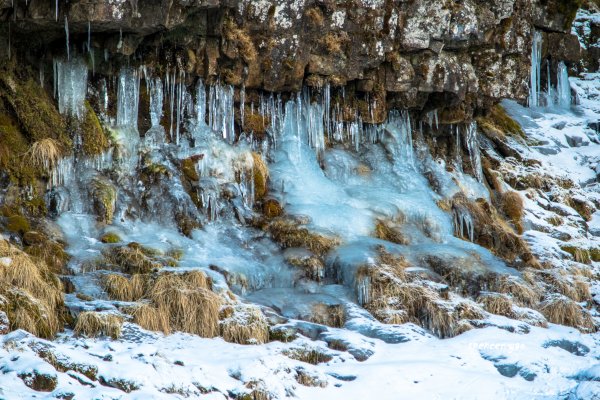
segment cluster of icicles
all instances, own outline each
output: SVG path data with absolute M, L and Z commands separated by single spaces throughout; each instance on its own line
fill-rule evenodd
M 157 148 L 165 144 L 167 134 L 171 143 L 182 148 L 189 145 L 193 138 L 187 126 L 203 126 L 233 146 L 237 138 L 243 138 L 262 153 L 277 147 L 285 129 L 293 129 L 297 138 L 307 144 L 319 155 L 324 151 L 326 141 L 345 143 L 359 152 L 361 144 L 378 142 L 383 136 L 386 124 L 364 124 L 358 112 L 353 120 L 342 120 L 343 103 L 331 104 L 331 88 L 325 85 L 317 94 L 306 88 L 285 103 L 280 94 L 261 94 L 257 102 L 240 108 L 239 117 L 241 131 L 236 133 L 235 92 L 233 86 L 220 84 L 206 85 L 199 79 L 194 87 L 187 86 L 185 72 L 178 70 L 167 70 L 163 77 L 154 76 L 150 70 L 144 67 L 134 68 L 123 68 L 112 83 L 117 93 L 116 118 L 108 118 L 109 84 L 104 80 L 99 80 L 99 105 L 103 120 L 117 129 L 128 133 L 134 146 L 139 141 L 138 120 L 140 88 L 143 79 L 148 94 L 151 128 L 145 135 L 144 144 Z M 61 113 L 80 119 L 85 116 L 88 71 L 86 63 L 76 57 L 66 60 L 54 60 L 54 91 Z M 408 112 L 391 111 L 387 123 L 396 125 L 401 133 L 397 139 L 403 152 L 397 155 L 410 165 L 414 165 L 411 121 Z M 482 181 L 481 163 L 477 127 L 475 123 L 456 130 L 458 147 L 462 136 L 465 140 L 476 179 Z M 268 140 L 259 143 L 252 140 L 252 132 L 244 132 L 248 112 L 266 122 Z M 66 177 L 72 170 L 72 159 L 68 158 L 60 162 L 53 172 L 51 186 L 65 185 Z M 87 160 L 90 166 L 106 167 L 110 160 L 110 154 L 104 154 L 97 159 Z M 286 113 L 293 113 L 297 127 L 284 126 Z M 438 124 L 437 112 L 431 112 L 428 123 L 432 126 Z M 238 93 L 241 105 L 245 103 L 245 92 L 243 88 Z M 167 109 L 168 121 L 160 125 Z M 207 199 L 206 203 L 214 203 L 215 199 Z M 136 148 L 132 146 L 131 151 L 136 152 Z M 213 214 L 215 207 L 209 207 Z M 461 161 L 457 166 L 462 170 Z
M 557 84 L 555 88 L 551 83 L 550 62 L 547 62 L 547 88 L 545 94 L 541 89 L 541 68 L 543 60 L 542 55 L 543 37 L 541 33 L 537 31 L 534 34 L 531 57 L 532 63 L 530 77 L 530 86 L 528 103 L 530 107 L 539 107 L 543 106 L 567 109 L 571 106 L 572 102 L 571 90 L 570 86 L 567 66 L 561 60 L 558 64 L 556 80 Z

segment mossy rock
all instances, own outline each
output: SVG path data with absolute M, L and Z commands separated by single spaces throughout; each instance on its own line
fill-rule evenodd
M 487 116 L 478 118 L 477 121 L 483 132 L 489 136 L 503 138 L 506 136 L 510 136 L 522 138 L 525 138 L 526 136 L 521 126 L 507 114 L 505 109 L 500 105 L 495 105 Z
M 108 232 L 103 235 L 99 240 L 103 243 L 110 244 L 119 243 L 121 240 L 120 236 L 116 233 L 112 232 Z
M 196 168 L 196 160 L 193 160 L 195 159 L 191 157 L 186 159 L 182 160 L 181 165 L 181 170 L 185 178 L 191 181 L 197 182 L 200 178 Z
M 25 373 L 21 373 L 17 376 L 22 379 L 26 386 L 36 391 L 43 392 L 51 392 L 56 389 L 57 383 L 57 376 L 54 374 L 47 374 L 36 371 Z
M 268 218 L 275 218 L 280 216 L 283 214 L 283 210 L 279 202 L 273 198 L 269 198 L 263 201 L 263 214 Z
M 28 220 L 24 216 L 20 215 L 13 215 L 8 218 L 6 227 L 8 231 L 21 234 L 22 235 L 30 230 L 30 225 Z
M 79 126 L 79 131 L 81 135 L 82 143 L 82 149 L 85 154 L 89 156 L 93 156 L 100 155 L 108 149 L 110 145 L 107 135 L 102 127 L 99 119 L 90 105 L 86 102 L 85 104 L 86 114 Z
M 93 200 L 94 208 L 98 221 L 108 224 L 112 223 L 115 209 L 117 196 L 116 189 L 111 182 L 105 179 L 97 178 L 92 181 L 91 193 Z
M 252 152 L 253 164 L 253 172 L 254 188 L 255 198 L 258 200 L 262 199 L 266 194 L 268 190 L 268 185 L 269 171 L 267 166 L 261 155 L 255 152 Z
M 0 96 L 10 105 L 31 142 L 47 138 L 53 138 L 60 144 L 61 148 L 65 153 L 70 151 L 72 146 L 72 142 L 68 134 L 66 121 L 60 114 L 53 101 L 46 91 L 32 78 L 23 79 L 15 76 L 11 72 L 6 72 L 0 79 Z

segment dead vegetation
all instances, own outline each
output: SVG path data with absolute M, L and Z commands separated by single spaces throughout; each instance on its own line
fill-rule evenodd
M 409 241 L 406 235 L 403 234 L 399 225 L 391 221 L 389 221 L 378 219 L 376 222 L 374 236 L 379 239 L 388 241 L 397 244 L 408 245 Z
M 157 253 L 143 247 L 136 243 L 130 243 L 125 246 L 112 247 L 103 252 L 106 261 L 119 267 L 122 272 L 129 274 L 146 274 L 161 268 L 162 264 L 157 261 Z
M 589 313 L 572 300 L 563 295 L 558 294 L 554 294 L 548 296 L 542 303 L 540 309 L 541 313 L 551 322 L 557 324 L 570 326 L 585 331 L 595 331 L 594 323 Z
M 56 165 L 61 157 L 60 147 L 57 141 L 51 138 L 44 138 L 33 143 L 27 154 L 28 160 L 35 168 L 42 169 L 47 173 L 50 173 Z
M 457 221 L 461 221 L 461 215 L 469 215 L 473 223 L 473 238 L 476 243 L 486 248 L 499 257 L 511 263 L 520 260 L 529 266 L 533 266 L 537 267 L 539 264 L 531 252 L 528 245 L 500 215 L 494 207 L 484 199 L 479 199 L 475 201 L 470 201 L 462 194 L 458 194 L 452 200 L 452 205 Z
M 513 305 L 511 298 L 504 294 L 487 292 L 481 294 L 477 300 L 483 305 L 485 310 L 493 314 L 505 316 L 509 318 L 514 318 Z
M 117 274 L 107 274 L 103 280 L 103 286 L 109 297 L 114 300 L 130 302 L 139 300 L 145 293 L 147 279 L 144 275 L 136 274 L 130 278 Z
M 75 326 L 74 331 L 76 335 L 83 335 L 89 337 L 108 336 L 114 339 L 120 338 L 123 321 L 122 317 L 114 314 L 89 311 L 79 313 Z
M 259 307 L 252 305 L 239 303 L 232 306 L 226 306 L 221 312 L 223 318 L 220 324 L 221 335 L 225 341 L 241 344 L 263 344 L 269 341 L 269 327 L 267 321 Z
M 62 294 L 62 285 L 60 281 L 48 268 L 44 261 L 32 257 L 3 240 L 0 240 L 0 311 L 5 312 L 10 322 L 10 330 L 21 329 L 26 330 L 34 335 L 46 338 L 51 338 L 62 329 L 63 321 L 61 316 L 64 305 Z
M 318 255 L 323 255 L 340 243 L 339 239 L 329 237 L 309 231 L 307 228 L 300 226 L 297 222 L 284 218 L 276 218 L 267 227 L 273 238 L 277 242 L 284 248 L 297 247 L 305 248 Z

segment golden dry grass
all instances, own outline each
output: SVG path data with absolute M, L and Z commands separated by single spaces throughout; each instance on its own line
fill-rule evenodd
M 219 310 L 221 306 L 221 298 L 207 287 L 209 279 L 201 278 L 201 273 L 180 274 L 170 273 L 165 273 L 158 276 L 149 289 L 146 296 L 159 311 L 169 316 L 169 324 L 172 331 L 181 331 L 196 334 L 205 337 L 213 337 L 219 334 Z
M 374 235 L 376 238 L 398 244 L 407 245 L 409 244 L 409 240 L 400 230 L 399 226 L 388 221 L 382 220 L 377 220 L 375 227 Z
M 127 301 L 127 302 L 139 300 L 144 294 L 144 276 L 137 274 L 130 279 L 122 275 L 114 274 L 109 274 L 104 277 L 103 286 L 109 297 L 114 300 L 123 301 Z
M 220 326 L 221 335 L 225 341 L 241 344 L 263 344 L 269 341 L 269 327 L 267 321 L 259 307 L 252 305 L 239 303 L 234 306 L 227 306 L 231 308 L 227 313 L 229 316 L 221 321 Z
M 488 249 L 498 256 L 510 262 L 520 259 L 528 265 L 536 268 L 539 264 L 532 254 L 527 244 L 501 216 L 493 206 L 483 199 L 479 199 L 474 202 L 469 200 L 462 194 L 457 194 L 452 200 L 454 212 L 459 213 L 466 212 L 471 215 L 474 225 L 474 239 L 476 243 Z
M 133 318 L 133 322 L 148 330 L 156 331 L 160 331 L 168 335 L 171 331 L 169 320 L 169 315 L 165 314 L 165 309 L 159 309 L 147 303 L 139 303 L 132 308 L 126 311 L 131 314 Z
M 523 306 L 532 307 L 538 304 L 540 300 L 540 293 L 526 282 L 517 278 L 510 276 L 501 276 L 498 281 L 495 289 L 500 293 L 506 294 L 510 294 L 517 303 Z
M 339 304 L 332 305 L 328 305 L 323 303 L 316 303 L 311 308 L 311 312 L 310 321 L 315 323 L 337 328 L 343 327 L 345 322 L 345 313 L 343 305 Z
M 316 233 L 311 232 L 306 228 L 299 226 L 297 222 L 282 218 L 278 218 L 269 224 L 268 228 L 274 240 L 280 244 L 285 248 L 294 247 L 300 247 L 308 249 L 318 255 L 323 255 L 333 248 L 337 246 L 340 242 L 338 238 L 327 237 Z
M 5 311 L 11 324 L 11 329 L 24 329 L 35 335 L 48 338 L 54 336 L 62 327 L 62 320 L 59 314 L 63 306 L 62 285 L 60 281 L 48 268 L 43 260 L 35 259 L 3 240 L 0 240 L 0 258 L 6 258 L 11 260 L 0 265 L 0 298 L 4 298 L 4 301 L 0 301 L 0 311 Z
M 120 267 L 123 272 L 129 274 L 146 274 L 160 268 L 162 265 L 149 256 L 145 250 L 140 246 L 130 244 L 126 246 L 114 247 L 108 249 L 103 253 L 107 261 Z
M 595 331 L 595 327 L 592 319 L 589 313 L 572 300 L 563 295 L 554 294 L 547 297 L 541 304 L 540 311 L 546 318 L 550 322 L 557 324 L 571 326 L 586 331 Z
M 52 171 L 60 159 L 61 155 L 60 147 L 57 141 L 51 138 L 46 138 L 37 141 L 33 144 L 26 154 L 29 162 L 33 164 L 37 169 L 42 169 L 48 173 Z
M 513 304 L 511 298 L 506 295 L 498 293 L 489 293 L 483 293 L 478 297 L 478 302 L 482 304 L 485 310 L 493 314 L 505 316 L 510 318 L 514 317 Z
M 516 192 L 512 191 L 509 191 L 502 194 L 501 199 L 501 208 L 502 210 L 512 222 L 516 224 L 520 222 L 523 216 L 524 210 L 524 206 L 523 201 L 520 195 Z
M 92 311 L 87 311 L 79 314 L 75 325 L 74 332 L 77 335 L 84 335 L 88 337 L 109 336 L 113 339 L 118 339 L 121 334 L 121 330 L 123 322 L 123 318 L 117 315 L 105 313 L 101 313 Z

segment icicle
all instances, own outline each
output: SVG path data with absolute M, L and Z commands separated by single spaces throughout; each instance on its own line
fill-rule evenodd
M 553 107 L 555 103 L 555 92 L 551 82 L 550 63 L 549 61 L 547 64 L 547 81 L 546 100 L 546 104 L 544 104 L 548 107 Z
M 199 79 L 196 86 L 196 120 L 198 125 L 204 125 L 206 120 L 206 90 L 202 80 Z
M 462 151 L 461 138 L 460 134 L 460 130 L 458 126 L 456 126 L 455 133 L 455 165 L 458 171 L 463 172 L 462 157 L 461 155 Z M 452 130 L 452 125 L 450 129 Z
M 90 52 L 91 50 L 91 23 L 92 22 L 88 21 L 88 28 L 87 45 L 87 51 Z
M 234 90 L 232 86 L 223 86 L 216 84 L 218 85 L 211 86 L 209 94 L 209 126 L 215 131 L 220 133 L 224 139 L 230 143 L 233 143 L 235 139 L 234 122 L 234 103 L 233 99 L 234 95 Z
M 461 207 L 454 209 L 454 223 L 455 235 L 462 238 L 468 238 L 470 242 L 474 242 L 474 224 L 473 219 L 469 212 Z
M 59 6 L 59 0 L 56 0 L 55 3 L 55 18 L 56 22 L 58 22 Z
M 77 58 L 67 61 L 55 60 L 55 96 L 58 95 L 58 99 L 59 111 L 63 114 L 67 114 L 82 119 L 85 115 L 85 105 L 84 105 L 87 89 L 87 67 L 82 60 Z
M 466 142 L 469 153 L 471 164 L 475 178 L 480 182 L 483 182 L 483 176 L 481 160 L 481 156 L 479 147 L 479 143 L 477 131 L 477 123 L 474 121 L 468 125 L 466 129 Z
M 151 127 L 158 127 L 163 114 L 163 89 L 162 82 L 160 78 L 156 78 L 154 79 L 150 78 L 146 79 L 150 100 L 150 111 Z
M 67 59 L 70 60 L 70 54 L 69 35 L 69 29 L 67 16 L 65 14 L 65 27 L 66 41 Z
M 44 66 L 43 62 L 40 62 L 39 73 L 40 86 L 43 88 L 44 86 Z
M 330 85 L 331 84 L 327 83 L 324 89 L 323 99 L 324 117 L 325 131 L 329 137 L 327 138 L 331 138 L 330 131 L 330 107 L 331 109 L 330 101 L 331 103 Z
M 241 126 L 242 130 L 244 128 L 244 124 L 245 100 L 245 85 L 242 85 L 242 87 L 240 91 L 240 116 Z
M 571 97 L 571 90 L 568 73 L 568 70 L 564 62 L 561 61 L 558 65 L 557 82 L 558 105 L 562 108 L 566 108 L 568 109 L 571 105 L 572 100 Z
M 387 129 L 392 133 L 394 140 L 394 144 L 391 149 L 394 153 L 394 159 L 407 166 L 414 168 L 414 153 L 412 137 L 412 128 L 409 114 L 406 112 L 400 112 L 397 110 L 391 110 L 388 117 Z
M 531 64 L 530 84 L 529 107 L 539 107 L 539 100 L 541 89 L 541 72 L 542 44 L 543 38 L 541 33 L 535 30 L 531 56 L 532 61 Z
M 131 128 L 137 131 L 138 110 L 139 100 L 139 85 L 140 83 L 139 74 L 136 70 L 129 68 L 123 68 L 119 75 L 119 80 L 117 102 L 117 126 Z

